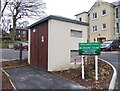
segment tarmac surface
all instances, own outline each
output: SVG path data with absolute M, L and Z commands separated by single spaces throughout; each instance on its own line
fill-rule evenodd
M 10 79 L 11 79 L 17 90 L 18 89 L 68 89 L 72 90 L 77 89 L 77 91 L 81 90 L 80 91 L 82 90 L 79 89 L 86 89 L 85 87 L 81 86 L 80 85 L 69 81 L 60 76 L 59 76 L 54 73 L 41 69 L 35 68 L 28 66 L 26 67 L 25 67 L 13 69 L 6 70 L 6 72 L 10 75 Z
M 106 52 L 102 52 L 102 53 L 99 57 L 107 61 L 113 65 L 116 69 L 117 71 L 117 79 L 115 87 L 115 89 L 120 89 L 120 76 L 119 78 L 120 74 L 120 67 L 119 69 L 120 65 L 120 52 L 116 51 L 110 51 Z

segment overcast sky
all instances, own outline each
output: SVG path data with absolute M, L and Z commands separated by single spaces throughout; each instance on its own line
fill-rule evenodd
M 48 15 L 59 15 L 64 17 L 73 18 L 74 19 L 75 18 L 74 15 L 80 13 L 84 11 L 88 11 L 97 0 L 44 0 L 42 1 L 46 2 L 47 6 L 46 4 L 47 8 L 47 10 L 46 11 Z M 116 0 L 103 0 L 110 3 L 113 2 L 118 1 Z

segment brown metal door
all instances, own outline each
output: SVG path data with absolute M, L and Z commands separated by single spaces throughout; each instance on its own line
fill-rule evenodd
M 35 67 L 37 67 L 38 53 L 38 45 L 37 47 L 38 40 L 37 42 L 38 38 L 38 35 L 37 37 L 38 31 L 36 29 L 32 29 L 34 30 L 31 30 L 31 39 L 30 43 L 31 41 L 30 45 L 31 43 L 30 48 L 31 46 L 30 50 L 31 48 L 30 53 L 30 64 Z
M 35 32 L 32 31 L 31 34 L 31 52 L 30 50 L 31 54 L 31 64 L 30 62 L 31 65 L 36 67 L 41 68 L 47 69 L 48 67 L 48 27 L 46 26 L 48 26 L 47 22 L 42 23 L 40 26 L 39 26 L 35 28 Z
M 39 52 L 39 57 L 38 55 L 39 58 L 38 63 L 38 67 L 46 69 L 48 68 L 48 34 L 47 27 L 47 23 L 46 23 L 42 25 L 43 26 L 39 28 L 39 50 L 38 48 Z

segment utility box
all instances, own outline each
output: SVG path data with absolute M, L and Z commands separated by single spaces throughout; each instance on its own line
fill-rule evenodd
M 88 27 L 88 23 L 82 22 L 75 20 L 58 16 L 55 16 L 51 15 L 35 23 L 30 26 L 29 27 L 29 45 L 28 56 L 28 60 L 31 66 L 32 66 L 45 69 L 49 71 L 55 71 L 67 69 L 73 67 L 77 66 L 73 64 L 71 64 L 71 51 L 78 51 L 79 47 L 78 44 L 82 41 L 87 42 L 87 38 L 88 32 L 87 33 Z

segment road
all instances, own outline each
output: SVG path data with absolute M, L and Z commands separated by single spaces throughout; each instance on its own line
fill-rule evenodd
M 9 49 L 0 49 L 0 53 L 2 53 L 0 57 L 0 62 L 2 58 L 3 62 L 4 60 L 8 60 L 19 59 L 19 50 Z M 25 49 L 22 53 L 22 58 L 25 59 L 23 58 L 28 58 L 27 54 L 28 56 L 28 53 Z
M 101 55 L 99 57 L 109 62 L 110 63 L 116 68 L 117 71 L 117 79 L 118 77 L 115 88 L 120 89 L 120 83 L 119 85 L 120 78 L 118 76 L 120 76 L 120 68 L 119 70 L 120 62 L 120 51 L 119 53 L 117 52 L 105 52 L 101 53 Z

